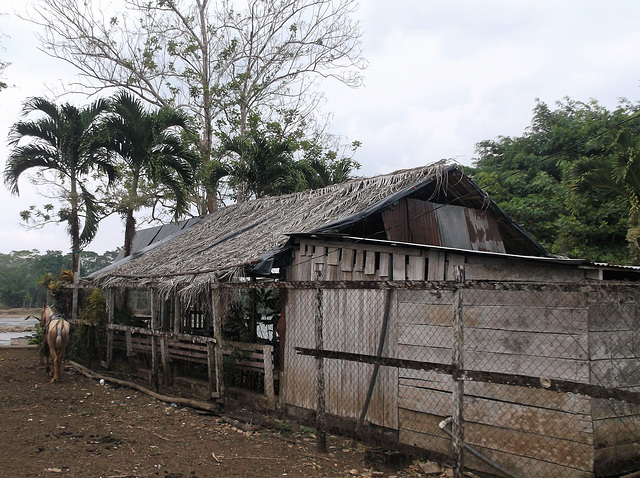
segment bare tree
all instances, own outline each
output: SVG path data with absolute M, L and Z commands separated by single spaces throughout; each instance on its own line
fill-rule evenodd
M 108 88 L 125 88 L 151 103 L 187 109 L 198 122 L 200 134 L 199 149 L 205 165 L 211 160 L 215 127 L 245 132 L 249 114 L 257 110 L 263 118 L 279 119 L 291 111 L 304 112 L 307 123 L 321 95 L 316 79 L 333 78 L 351 87 L 359 86 L 362 80 L 360 70 L 366 66 L 360 47 L 361 27 L 354 17 L 357 0 L 248 0 L 244 2 L 229 0 L 214 2 L 207 0 L 123 0 L 122 8 L 104 8 L 99 1 L 65 0 L 40 0 L 29 15 L 31 21 L 44 27 L 40 39 L 43 51 L 76 67 L 79 72 L 78 81 L 70 89 L 92 93 Z M 198 205 L 200 213 L 216 210 L 216 199 L 211 195 Z

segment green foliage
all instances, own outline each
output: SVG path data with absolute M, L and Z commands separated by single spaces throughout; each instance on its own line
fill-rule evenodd
M 258 336 L 258 328 L 265 326 L 274 330 L 280 317 L 280 291 L 276 289 L 254 289 L 246 291 L 238 291 L 231 304 L 223 322 L 223 329 L 225 336 L 231 340 L 254 343 L 267 339 Z
M 531 125 L 523 135 L 518 137 L 503 137 L 478 143 L 476 147 L 477 159 L 470 170 L 475 182 L 486 190 L 500 207 L 552 253 L 562 255 L 623 264 L 635 262 L 625 239 L 629 225 L 630 196 L 622 190 L 603 186 L 596 188 L 592 182 L 586 188 L 585 171 L 593 175 L 599 171 L 601 181 L 617 171 L 615 145 L 623 125 L 637 135 L 640 131 L 640 121 L 634 121 L 639 106 L 623 101 L 615 111 L 609 111 L 594 101 L 583 103 L 564 98 L 553 111 L 541 101 L 536 104 Z M 577 187 L 579 177 L 583 178 L 583 188 Z
M 91 293 L 86 296 L 82 304 L 82 309 L 80 312 L 78 317 L 80 321 L 95 325 L 100 325 L 105 323 L 107 318 L 106 302 L 106 298 L 103 292 L 99 289 L 93 289 Z
M 92 172 L 98 172 L 110 182 L 115 178 L 115 167 L 101 151 L 101 131 L 99 123 L 109 104 L 104 100 L 98 100 L 82 108 L 78 108 L 68 103 L 58 105 L 44 98 L 36 97 L 28 100 L 23 107 L 23 115 L 38 114 L 37 119 L 18 121 L 12 126 L 9 136 L 10 153 L 5 164 L 4 181 L 13 194 L 19 194 L 18 180 L 26 171 L 35 171 L 42 179 L 47 172 L 53 175 L 46 184 L 56 187 L 65 204 L 54 221 L 66 224 L 71 240 L 71 251 L 78 251 L 92 240 L 97 232 L 100 210 L 93 192 L 94 187 L 88 183 L 93 179 Z M 28 221 L 34 219 L 46 222 L 53 220 L 50 208 L 46 207 L 44 211 L 23 211 L 22 218 Z
M 40 323 L 36 323 L 35 328 L 35 336 L 31 337 L 28 341 L 29 346 L 30 345 L 36 345 L 40 346 L 44 341 L 44 330 L 41 326 Z
M 106 330 L 102 326 L 107 322 L 106 298 L 100 289 L 93 289 L 89 294 L 85 296 L 81 303 L 81 309 L 78 316 L 79 321 L 78 325 L 74 327 L 71 345 L 72 354 L 74 358 L 88 364 L 101 358 L 102 351 L 101 347 L 106 343 Z
M 48 251 L 44 254 L 40 254 L 38 250 L 30 251 L 13 251 L 8 254 L 0 254 L 0 303 L 7 307 L 42 307 L 48 301 L 47 292 L 50 284 L 59 281 L 60 273 L 71 268 L 71 254 L 64 254 L 60 251 Z M 81 257 L 81 272 L 85 275 L 95 271 L 113 262 L 117 252 L 107 252 L 101 255 L 91 252 L 84 252 Z
M 240 200 L 281 195 L 311 189 L 316 189 L 347 180 L 361 165 L 352 158 L 360 145 L 358 141 L 353 142 L 348 153 L 340 154 L 336 145 L 328 143 L 329 139 L 319 134 L 309 137 L 306 131 L 304 121 L 290 132 L 287 127 L 295 122 L 298 115 L 291 111 L 288 116 L 290 123 L 264 122 L 258 114 L 250 115 L 249 128 L 245 133 L 232 136 L 219 130 L 217 136 L 221 143 L 218 153 L 218 159 L 213 166 L 209 166 L 208 183 L 209 187 L 216 186 L 223 177 L 228 177 L 229 184 L 236 192 L 236 198 Z

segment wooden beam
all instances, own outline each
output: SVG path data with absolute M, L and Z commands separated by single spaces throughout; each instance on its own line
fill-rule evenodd
M 300 355 L 304 355 L 372 364 L 416 370 L 430 370 L 462 379 L 467 382 L 483 382 L 519 386 L 537 389 L 541 389 L 564 393 L 575 393 L 595 398 L 612 399 L 640 405 L 640 393 L 616 388 L 610 388 L 565 380 L 553 380 L 543 377 L 536 377 L 502 373 L 465 370 L 454 371 L 452 366 L 448 364 L 383 357 L 378 358 L 373 355 L 359 354 L 329 350 L 322 350 L 300 347 L 293 347 Z

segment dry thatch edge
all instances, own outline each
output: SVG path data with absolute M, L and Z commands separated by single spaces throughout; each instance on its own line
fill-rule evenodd
M 446 186 L 448 161 L 442 161 L 428 166 L 406 170 L 370 178 L 360 178 L 324 188 L 284 196 L 264 198 L 227 207 L 185 232 L 169 243 L 162 245 L 127 263 L 96 278 L 93 282 L 102 287 L 153 287 L 164 295 L 174 292 L 190 295 L 204 291 L 213 282 L 229 280 L 242 275 L 246 268 L 263 254 L 282 245 L 292 233 L 309 231 L 338 219 L 354 214 L 404 188 L 422 181 L 431 176 L 440 188 Z M 306 204 L 300 212 L 292 206 L 296 204 Z M 252 234 L 232 235 L 244 229 Z M 273 227 L 262 227 L 266 223 Z

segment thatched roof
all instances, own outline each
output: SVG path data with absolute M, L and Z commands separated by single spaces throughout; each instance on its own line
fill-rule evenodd
M 351 233 L 365 230 L 368 219 L 401 197 L 411 196 L 442 203 L 455 204 L 468 207 L 492 209 L 498 220 L 505 242 L 509 242 L 514 253 L 542 256 L 548 253 L 503 213 L 487 195 L 463 174 L 458 166 L 445 162 L 440 162 L 432 165 L 369 178 L 360 178 L 324 188 L 284 196 L 263 198 L 226 207 L 204 218 L 190 228 L 156 242 L 130 256 L 92 275 L 89 279 L 102 287 L 117 286 L 141 286 L 153 284 L 166 292 L 178 288 L 182 290 L 201 290 L 212 281 L 227 280 L 237 274 L 243 275 L 264 260 L 270 265 L 275 253 L 284 247 L 291 235 L 315 232 L 334 232 Z

